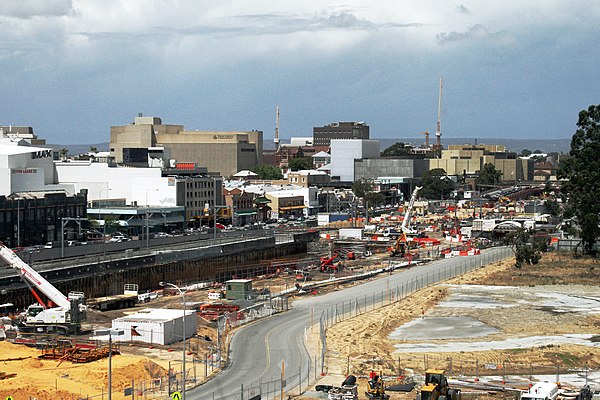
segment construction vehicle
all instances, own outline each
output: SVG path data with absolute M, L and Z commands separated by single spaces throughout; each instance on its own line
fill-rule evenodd
M 396 240 L 393 246 L 389 248 L 389 252 L 391 257 L 397 256 L 404 257 L 406 253 L 407 249 L 407 245 L 409 241 L 409 234 L 414 236 L 414 232 L 410 229 L 410 220 L 411 214 L 417 195 L 419 191 L 422 187 L 418 186 L 413 190 L 407 209 L 406 207 L 405 213 L 401 227 L 401 234 Z
M 24 314 L 24 319 L 18 327 L 19 331 L 53 332 L 61 334 L 71 334 L 80 332 L 81 324 L 86 318 L 86 311 L 85 298 L 83 292 L 70 292 L 67 297 L 20 258 L 9 248 L 0 243 L 0 259 L 7 263 L 9 267 L 16 269 L 21 278 L 28 287 L 38 303 L 28 307 Z M 36 291 L 37 289 L 46 296 L 55 307 L 49 307 L 41 298 Z
M 385 394 L 385 385 L 382 378 L 382 372 L 380 371 L 378 375 L 375 371 L 371 371 L 369 375 L 369 379 L 367 383 L 367 391 L 365 392 L 366 396 L 370 399 L 384 400 L 389 399 L 389 395 Z
M 461 400 L 461 394 L 460 389 L 452 389 L 449 387 L 445 373 L 445 370 L 430 369 L 426 371 L 425 382 L 424 386 L 421 389 L 420 396 L 420 400 Z

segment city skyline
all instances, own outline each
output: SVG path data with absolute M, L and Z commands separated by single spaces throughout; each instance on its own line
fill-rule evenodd
M 8 0 L 0 3 L 0 29 L 4 39 L 0 51 L 4 66 L 0 81 L 1 98 L 0 125 L 32 126 L 37 135 L 52 143 L 95 143 L 108 141 L 110 126 L 131 123 L 137 114 L 161 117 L 164 124 L 183 124 L 187 130 L 262 130 L 266 141 L 274 135 L 276 105 L 281 107 L 280 137 L 311 136 L 313 127 L 339 121 L 365 121 L 371 128 L 371 138 L 415 138 L 423 131 L 436 132 L 439 78 L 443 78 L 442 133 L 443 137 L 568 139 L 575 132 L 578 112 L 598 102 L 599 84 L 595 77 L 599 48 L 592 45 L 597 38 L 600 4 L 579 1 L 534 3 L 513 1 L 461 2 L 424 1 L 417 5 L 360 1 L 309 1 L 298 4 L 270 1 L 251 2 L 143 1 L 114 1 L 96 2 L 72 0 L 26 1 Z

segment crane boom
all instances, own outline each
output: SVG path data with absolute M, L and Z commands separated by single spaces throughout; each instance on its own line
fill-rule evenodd
M 410 215 L 416 199 L 418 191 L 423 187 L 420 186 L 416 186 L 411 196 L 408 207 L 407 207 L 401 227 L 402 232 L 405 233 L 408 229 L 407 227 L 410 219 Z
M 68 298 L 30 266 L 22 260 L 9 248 L 0 243 L 0 257 L 11 267 L 17 270 L 20 276 L 34 287 L 39 290 L 58 306 L 68 309 L 72 306 Z

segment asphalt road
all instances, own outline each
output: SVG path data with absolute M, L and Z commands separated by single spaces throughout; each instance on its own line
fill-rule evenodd
M 360 303 L 364 299 L 365 303 L 386 301 L 386 289 L 397 287 L 409 288 L 412 283 L 430 283 L 460 274 L 470 267 L 484 265 L 513 253 L 507 248 L 492 248 L 477 256 L 445 259 L 424 265 L 395 271 L 392 275 L 382 274 L 379 278 L 345 289 L 318 296 L 313 296 L 295 301 L 290 311 L 250 324 L 237 331 L 232 339 L 230 349 L 230 361 L 227 367 L 213 379 L 198 387 L 187 391 L 187 399 L 196 400 L 231 399 L 246 400 L 258 392 L 258 385 L 262 386 L 263 400 L 266 392 L 271 392 L 271 399 L 277 392 L 275 381 L 280 381 L 282 360 L 284 364 L 286 380 L 286 391 L 291 389 L 298 390 L 298 374 L 302 379 L 302 385 L 306 386 L 306 378 L 309 373 L 313 378 L 314 370 L 314 355 L 309 355 L 304 345 L 304 336 L 311 323 L 312 314 L 316 323 L 321 315 L 332 316 L 336 306 Z

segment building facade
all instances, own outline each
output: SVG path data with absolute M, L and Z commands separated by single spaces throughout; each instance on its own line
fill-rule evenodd
M 383 176 L 387 177 L 410 178 L 418 178 L 422 177 L 423 173 L 429 169 L 429 161 L 421 158 L 379 158 L 371 159 L 364 158 L 354 160 L 355 176 L 355 180 L 363 179 L 367 180 L 372 179 L 376 179 Z
M 11 247 L 22 247 L 43 244 L 47 242 L 60 240 L 62 234 L 65 239 L 74 239 L 79 231 L 79 226 L 75 220 L 77 218 L 85 218 L 87 213 L 87 194 L 84 190 L 75 195 L 71 195 L 64 191 L 40 191 L 38 192 L 20 192 L 14 193 L 9 196 L 0 196 L 0 241 Z
M 337 122 L 321 127 L 313 127 L 313 146 L 328 146 L 331 144 L 331 140 L 336 139 L 370 139 L 369 126 L 362 122 Z
M 132 124 L 123 126 L 112 126 L 110 130 L 110 153 L 116 162 L 134 165 L 161 165 L 169 166 L 175 163 L 189 162 L 208 167 L 209 171 L 218 173 L 224 176 L 230 176 L 243 169 L 249 169 L 262 162 L 263 144 L 263 131 L 247 131 L 231 132 L 209 131 L 186 131 L 182 125 L 163 125 L 160 118 L 137 116 Z
M 353 160 L 367 158 L 372 159 L 379 158 L 380 152 L 380 142 L 377 140 L 331 140 L 331 176 L 332 180 L 352 182 L 355 180 L 355 164 Z

